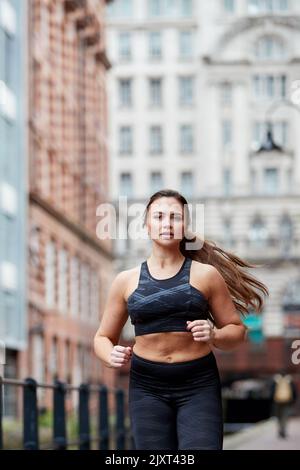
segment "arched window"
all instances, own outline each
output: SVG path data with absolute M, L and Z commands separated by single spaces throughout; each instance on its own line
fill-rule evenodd
M 286 56 L 286 50 L 284 42 L 281 38 L 269 35 L 259 38 L 255 44 L 254 49 L 254 54 L 257 60 L 283 60 Z
M 249 237 L 250 241 L 253 245 L 260 246 L 265 246 L 268 236 L 268 232 L 262 219 L 260 216 L 256 216 L 252 222 L 250 228 L 249 233 Z

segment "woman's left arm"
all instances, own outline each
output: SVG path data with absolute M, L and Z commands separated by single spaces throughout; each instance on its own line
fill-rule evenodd
M 211 342 L 214 346 L 221 349 L 228 350 L 235 348 L 246 339 L 248 329 L 243 323 L 237 311 L 226 283 L 223 277 L 215 267 L 211 266 L 209 270 L 209 274 L 210 280 L 209 284 L 210 288 L 210 294 L 208 299 L 210 307 L 210 310 L 214 318 L 216 326 L 212 335 Z
M 220 349 L 229 350 L 233 349 L 245 340 L 247 336 L 247 332 L 248 328 L 242 322 L 233 302 L 227 285 L 223 277 L 215 267 L 207 264 L 207 283 L 209 287 L 209 292 L 208 299 L 210 310 L 214 318 L 216 326 L 212 327 L 208 320 L 203 320 L 187 321 L 187 330 L 191 332 L 195 341 L 206 342 Z

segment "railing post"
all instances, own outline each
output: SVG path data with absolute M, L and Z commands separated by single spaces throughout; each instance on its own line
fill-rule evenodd
M 90 450 L 90 432 L 89 399 L 89 388 L 88 384 L 81 384 L 79 388 L 79 437 L 80 441 L 79 450 Z
M 4 449 L 3 448 L 3 406 L 4 402 L 3 397 L 3 381 L 1 376 L 0 379 L 0 450 Z
M 38 418 L 37 395 L 37 383 L 34 379 L 30 378 L 26 378 L 24 387 L 23 392 L 23 443 L 24 449 L 31 450 L 35 450 L 39 448 L 38 427 Z
M 101 386 L 99 393 L 99 405 L 98 409 L 99 411 L 98 428 L 99 444 L 99 450 L 109 450 L 109 431 L 108 408 L 108 392 L 106 386 Z
M 135 443 L 133 435 L 131 431 L 130 432 L 130 450 L 135 450 Z
M 124 403 L 124 392 L 121 388 L 116 391 L 117 412 L 116 427 L 116 449 L 119 450 L 124 450 L 125 448 L 125 436 Z
M 65 384 L 57 380 L 56 380 L 54 384 L 55 385 L 53 397 L 54 418 L 53 433 L 53 442 L 55 450 L 66 450 L 67 446 L 66 431 L 66 423 L 65 402 L 65 398 L 66 390 L 64 385 Z

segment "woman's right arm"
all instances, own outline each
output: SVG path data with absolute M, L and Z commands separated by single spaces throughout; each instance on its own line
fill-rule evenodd
M 94 349 L 95 353 L 104 364 L 106 367 L 120 367 L 126 363 L 131 358 L 131 347 L 125 347 L 118 344 L 121 332 L 128 318 L 127 304 L 124 297 L 124 294 L 127 283 L 128 275 L 128 271 L 121 271 L 114 279 L 109 290 L 104 310 L 99 327 L 94 338 Z

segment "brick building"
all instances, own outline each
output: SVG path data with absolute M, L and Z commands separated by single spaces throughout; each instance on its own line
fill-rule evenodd
M 56 378 L 77 385 L 82 381 L 114 383 L 114 371 L 102 367 L 93 352 L 93 337 L 97 329 L 107 290 L 112 278 L 112 252 L 110 240 L 101 240 L 96 235 L 97 216 L 96 208 L 106 201 L 108 187 L 107 118 L 106 72 L 110 65 L 105 52 L 104 9 L 106 1 L 30 0 L 29 5 L 29 164 L 28 285 L 29 318 L 28 349 L 21 356 L 20 375 L 27 374 L 42 382 L 51 382 Z

